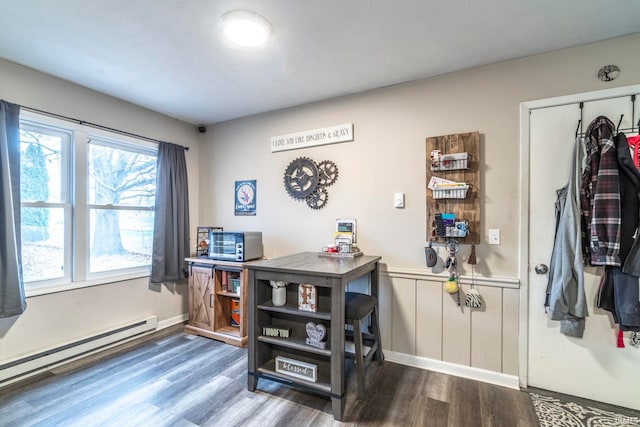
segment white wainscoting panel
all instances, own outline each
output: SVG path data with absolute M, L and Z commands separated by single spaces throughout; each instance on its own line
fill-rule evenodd
M 442 308 L 443 292 L 440 286 L 429 281 L 416 280 L 416 356 L 425 357 L 438 360 L 442 360 Z
M 397 352 L 409 354 L 416 354 L 416 307 L 415 280 L 400 278 L 395 278 L 392 282 L 392 329 L 391 349 Z M 413 291 L 408 291 L 413 288 Z
M 519 313 L 520 289 L 505 289 L 503 291 L 503 316 L 502 331 L 503 337 L 502 360 L 502 373 L 519 376 L 518 366 L 519 360 L 519 325 L 517 320 Z
M 474 288 L 478 290 L 483 300 L 483 306 L 477 310 L 464 306 L 465 293 L 470 289 L 470 278 L 460 276 L 460 307 L 456 302 L 456 296 L 444 292 L 443 285 L 446 277 L 413 270 L 387 269 L 380 273 L 380 289 L 379 294 L 381 333 L 385 355 L 391 361 L 467 377 L 515 388 L 518 386 L 518 345 L 519 283 L 517 279 L 503 278 L 475 280 Z
M 503 289 L 494 287 L 476 287 L 479 291 L 483 300 L 482 308 L 474 309 L 465 308 L 471 314 L 471 361 L 470 366 L 497 372 L 501 372 L 502 365 L 500 356 L 502 349 L 502 295 Z M 464 292 L 468 291 L 469 286 L 463 286 Z

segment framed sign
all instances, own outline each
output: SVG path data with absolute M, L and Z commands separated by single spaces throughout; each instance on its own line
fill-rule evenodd
M 235 181 L 235 204 L 234 202 L 236 216 L 256 216 L 256 194 L 257 196 L 256 180 Z
M 295 360 L 280 356 L 276 356 L 275 361 L 276 366 L 275 367 L 276 372 L 297 378 L 313 382 L 317 382 L 317 365 Z

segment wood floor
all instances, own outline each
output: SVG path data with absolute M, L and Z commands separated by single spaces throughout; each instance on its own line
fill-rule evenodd
M 276 383 L 260 379 L 256 393 L 247 391 L 247 351 L 214 340 L 185 334 L 179 328 L 171 328 L 144 340 L 51 371 L 37 379 L 0 389 L 0 427 L 25 426 L 225 426 L 454 426 L 538 426 L 537 418 L 527 393 L 388 362 L 381 366 L 372 363 L 367 372 L 367 401 L 356 400 L 355 378 L 349 375 L 344 422 L 334 421 L 329 400 Z

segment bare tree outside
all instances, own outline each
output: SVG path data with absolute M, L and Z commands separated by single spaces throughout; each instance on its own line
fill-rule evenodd
M 75 158 L 80 153 L 73 151 L 73 133 L 67 130 L 37 123 L 21 123 L 20 168 L 21 190 L 21 223 L 23 274 L 25 282 L 37 282 L 62 279 L 72 280 L 72 266 L 88 262 L 89 273 L 98 273 L 138 267 L 150 266 L 152 249 L 156 170 L 156 154 L 154 150 L 140 145 L 128 144 L 120 141 L 95 138 L 87 147 L 85 158 Z M 87 171 L 85 176 L 74 176 L 78 162 L 87 164 Z M 88 237 L 89 251 L 77 251 L 74 245 Z M 79 200 L 74 188 L 87 188 L 87 199 Z M 87 228 L 78 229 L 76 220 L 85 225 L 83 215 L 87 215 Z
M 95 271 L 93 260 L 107 256 L 119 256 L 124 265 L 129 264 L 126 257 L 146 256 L 150 261 L 150 254 L 144 243 L 138 243 L 138 238 L 149 242 L 153 231 L 148 228 L 153 219 L 153 209 L 155 197 L 156 158 L 150 155 L 121 148 L 91 143 L 89 155 L 89 202 L 92 207 L 91 221 L 93 230 L 91 244 L 91 270 Z M 127 245 L 126 240 L 134 240 L 133 245 Z M 134 258 L 129 258 L 135 262 Z

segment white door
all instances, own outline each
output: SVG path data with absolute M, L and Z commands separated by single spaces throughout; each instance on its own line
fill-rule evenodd
M 640 348 L 631 347 L 625 338 L 626 349 L 616 348 L 617 328 L 608 312 L 596 308 L 595 303 L 599 281 L 604 267 L 585 268 L 585 281 L 589 315 L 586 322 L 586 330 L 582 339 L 561 335 L 559 322 L 548 320 L 544 310 L 544 305 L 548 274 L 536 274 L 534 267 L 539 264 L 549 265 L 554 238 L 556 190 L 565 185 L 569 177 L 573 145 L 580 112 L 579 103 L 532 110 L 530 116 L 529 223 L 529 263 L 528 284 L 529 288 L 528 351 L 528 385 L 640 410 Z M 584 130 L 597 115 L 605 115 L 617 124 L 621 114 L 625 114 L 620 128 L 631 128 L 632 103 L 629 96 L 585 103 L 583 112 Z M 636 122 L 638 114 L 638 105 L 636 105 Z

